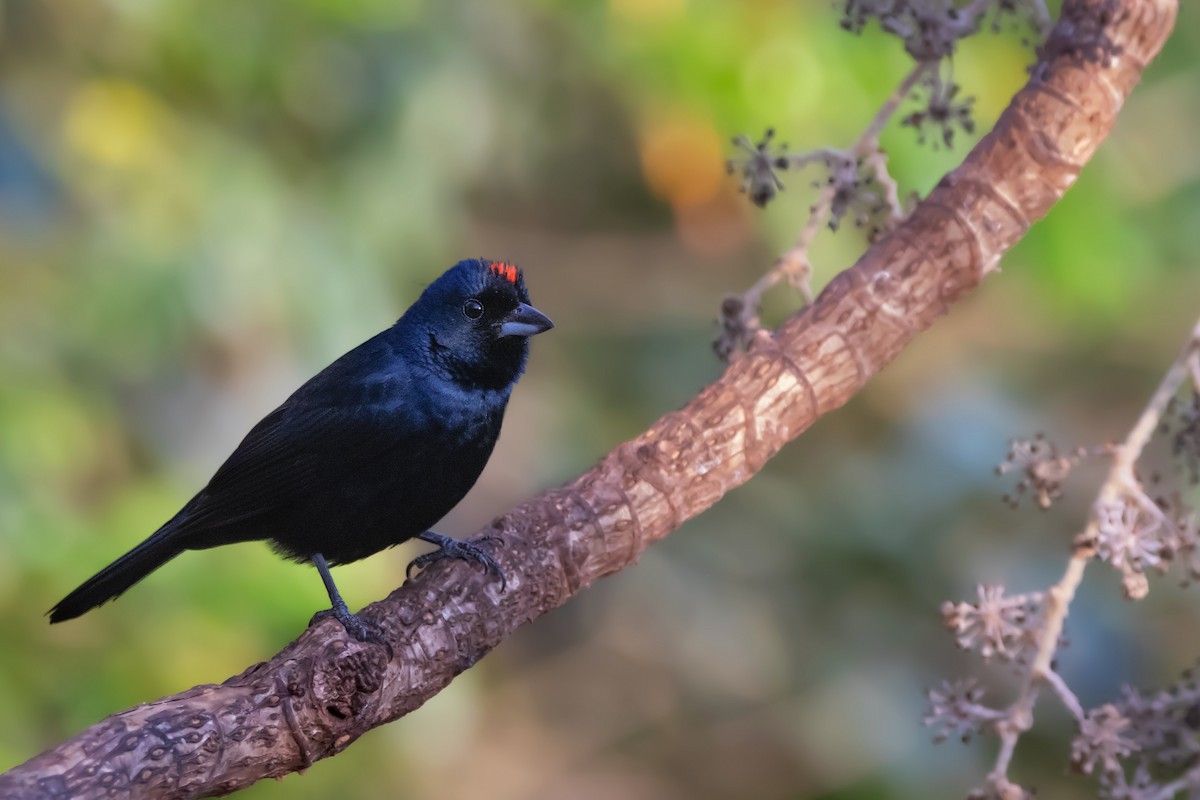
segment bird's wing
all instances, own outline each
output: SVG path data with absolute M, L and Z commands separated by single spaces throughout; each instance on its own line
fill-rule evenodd
M 206 527 L 222 526 L 253 518 L 279 507 L 285 506 L 346 476 L 396 445 L 398 438 L 381 417 L 368 408 L 348 406 L 297 404 L 290 400 L 256 424 L 187 509 L 188 524 Z
M 301 386 L 286 401 L 255 425 L 204 488 L 184 509 L 188 526 L 215 527 L 247 520 L 289 504 L 322 487 L 342 479 L 391 448 L 405 445 L 404 411 L 393 400 L 387 410 L 379 404 L 389 396 L 395 398 L 395 390 L 380 391 L 385 384 L 370 379 L 385 365 L 392 380 L 401 377 L 386 330 L 343 355 Z

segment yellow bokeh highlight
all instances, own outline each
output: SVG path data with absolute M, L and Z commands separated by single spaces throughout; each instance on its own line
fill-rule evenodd
M 168 114 L 156 98 L 140 86 L 126 81 L 101 79 L 85 83 L 72 96 L 67 106 L 63 126 L 65 143 L 75 153 L 102 166 L 118 170 L 136 170 L 154 167 L 169 155 L 166 141 L 169 124 Z
M 137 238 L 148 251 L 169 252 L 195 228 L 204 175 L 195 166 L 212 157 L 202 153 L 203 133 L 181 124 L 177 116 L 153 92 L 136 83 L 120 79 L 98 78 L 81 83 L 68 98 L 63 110 L 61 133 L 64 152 L 75 178 L 78 195 L 95 213 L 112 214 L 113 222 Z
M 654 121 L 644 126 L 641 132 L 639 145 L 642 170 L 647 185 L 653 194 L 677 209 L 692 207 L 708 202 L 718 194 L 726 178 L 720 137 L 710 120 L 693 117 L 677 116 Z
M 818 112 L 818 105 L 826 95 L 826 79 L 825 70 L 818 53 L 814 52 L 803 37 L 791 33 L 774 36 L 755 47 L 743 64 L 740 75 L 742 96 L 753 113 L 762 119 L 784 122 L 799 121 Z

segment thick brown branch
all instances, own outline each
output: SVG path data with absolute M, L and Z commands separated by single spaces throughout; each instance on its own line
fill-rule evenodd
M 109 717 L 72 739 L 0 776 L 0 796 L 27 798 L 107 797 L 184 798 L 231 792 L 266 777 L 280 776 L 341 751 L 363 733 L 416 709 L 521 625 L 560 605 L 591 582 L 635 563 L 643 549 L 716 502 L 725 492 L 749 479 L 774 454 L 822 415 L 842 405 L 913 338 L 984 277 L 1008 248 L 1061 197 L 1110 129 L 1120 106 L 1168 35 L 1176 10 L 1174 0 L 1069 0 L 1033 72 L 993 130 L 900 226 L 831 283 L 813 304 L 772 334 L 759 333 L 749 351 L 683 409 L 665 416 L 641 436 L 619 446 L 590 471 L 566 486 L 545 492 L 493 522 L 485 532 L 504 539 L 497 553 L 509 578 L 507 592 L 467 565 L 439 564 L 364 611 L 385 630 L 396 656 L 389 661 L 382 647 L 349 640 L 333 620 L 308 630 L 278 655 L 219 685 L 202 686 Z

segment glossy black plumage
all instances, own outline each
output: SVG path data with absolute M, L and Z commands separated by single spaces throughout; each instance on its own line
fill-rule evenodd
M 252 429 L 203 490 L 147 540 L 82 585 L 50 610 L 51 623 L 71 619 L 117 596 L 153 570 L 183 551 L 251 540 L 266 540 L 285 558 L 314 562 L 326 580 L 336 616 L 361 639 L 369 633 L 345 609 L 324 565 L 349 563 L 419 535 L 444 545 L 448 555 L 491 561 L 470 545 L 450 544 L 426 530 L 458 503 L 475 482 L 491 454 L 512 388 L 525 367 L 529 337 L 552 327 L 552 322 L 532 307 L 519 270 L 501 262 L 466 259 L 436 280 L 392 327 L 344 355 L 307 382 Z

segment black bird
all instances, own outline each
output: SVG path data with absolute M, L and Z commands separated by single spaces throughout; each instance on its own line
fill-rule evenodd
M 503 576 L 496 563 L 482 547 L 437 534 L 427 529 L 455 506 L 475 483 L 494 448 L 511 391 L 523 371 L 528 353 L 528 337 L 552 329 L 553 322 L 531 305 L 520 269 L 503 261 L 462 260 L 434 282 L 393 326 L 339 358 L 302 386 L 251 430 L 206 486 L 154 534 L 65 597 L 49 613 L 51 624 L 72 619 L 118 596 L 155 569 L 182 552 L 253 540 L 266 540 L 283 557 L 315 565 L 325 583 L 335 616 L 350 634 L 363 641 L 379 638 L 370 625 L 349 612 L 330 575 L 329 566 L 349 563 L 415 537 L 440 547 L 409 564 L 420 568 L 443 557 L 472 559 Z

